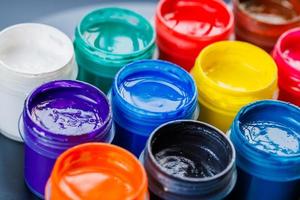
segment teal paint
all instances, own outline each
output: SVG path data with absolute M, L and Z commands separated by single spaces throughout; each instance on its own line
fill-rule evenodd
M 76 29 L 74 43 L 76 58 L 79 68 L 79 72 L 78 79 L 84 81 L 88 82 L 98 87 L 106 93 L 110 88 L 115 75 L 123 66 L 134 61 L 143 59 L 152 58 L 155 48 L 155 33 L 150 23 L 142 16 L 132 11 L 119 8 L 102 8 L 94 11 L 86 15 L 82 20 Z

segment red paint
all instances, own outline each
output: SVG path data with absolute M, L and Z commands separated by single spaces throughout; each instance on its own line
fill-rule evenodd
M 264 49 L 269 52 L 272 50 L 276 42 L 282 33 L 290 29 L 295 27 L 300 26 L 300 1 L 296 0 L 277 0 L 279 1 L 271 0 L 233 0 L 234 12 L 235 18 L 239 19 L 235 21 L 235 29 L 236 39 L 246 41 L 254 44 Z
M 119 147 L 110 144 L 100 143 L 86 143 L 88 144 L 79 145 L 68 150 L 59 156 L 56 162 L 46 188 L 46 200 L 62 200 L 77 199 L 94 200 L 98 199 L 109 200 L 144 200 L 148 197 L 147 186 L 147 178 L 146 173 L 141 163 L 129 152 Z
M 297 28 L 290 30 L 282 35 L 279 39 L 274 49 L 273 53 L 273 57 L 276 62 L 278 66 L 278 70 L 279 82 L 278 81 L 280 91 L 279 94 L 279 99 L 285 101 L 290 102 L 296 105 L 300 106 L 300 28 Z
M 208 45 L 217 41 L 226 40 L 230 37 L 233 27 L 233 15 L 227 7 L 225 3 L 219 0 L 161 0 L 157 8 L 155 21 L 157 34 L 157 46 L 158 44 L 161 59 L 167 60 L 177 64 L 189 71 L 193 66 L 196 58 L 202 49 Z

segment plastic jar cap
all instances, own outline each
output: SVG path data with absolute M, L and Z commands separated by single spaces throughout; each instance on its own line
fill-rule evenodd
M 249 173 L 267 180 L 286 181 L 295 180 L 299 180 L 300 176 L 300 170 L 299 166 L 300 162 L 300 133 L 299 135 L 300 127 L 299 123 L 300 119 L 300 108 L 291 104 L 285 102 L 272 100 L 261 100 L 248 105 L 241 109 L 237 115 L 232 125 L 230 137 L 236 149 L 237 155 L 237 165 Z M 268 131 L 268 128 L 273 129 Z
M 282 34 L 275 46 L 273 54 L 273 56 L 276 61 L 279 60 L 285 64 L 284 67 L 279 64 L 278 67 L 282 69 L 286 74 L 292 74 L 295 76 L 300 77 L 300 56 L 296 53 L 300 51 L 300 28 L 294 28 Z M 295 59 L 289 54 L 294 52 L 288 52 L 288 54 L 286 54 L 286 50 L 287 51 L 294 47 L 299 49 L 294 49 L 294 50 L 298 51 L 292 55 L 298 58 Z
M 117 146 L 103 143 L 86 143 L 88 144 L 79 145 L 68 150 L 59 156 L 55 164 L 46 188 L 46 200 L 58 199 L 62 200 L 73 199 L 83 199 L 87 200 L 102 199 L 117 200 L 121 199 L 128 200 L 145 200 L 147 196 L 147 178 L 146 173 L 141 163 L 129 152 Z
M 220 40 L 232 30 L 234 20 L 233 13 L 229 9 L 226 4 L 222 1 L 216 0 L 190 0 L 186 1 L 182 0 L 161 0 L 157 7 L 156 14 L 158 19 L 174 34 L 181 38 L 185 38 L 205 41 L 209 39 L 213 39 Z M 175 27 L 176 23 L 183 22 L 183 27 L 184 27 L 184 20 L 191 21 L 195 21 L 195 25 L 191 29 L 183 28 L 177 28 Z M 200 21 L 209 26 L 205 27 L 201 26 Z M 177 12 L 179 16 L 175 16 L 175 12 Z M 222 28 L 221 24 L 225 25 Z M 196 22 L 200 22 L 197 25 Z M 185 31 L 189 29 L 189 32 Z M 182 15 L 179 14 L 182 12 Z
M 76 29 L 76 35 L 75 42 L 79 41 L 80 48 L 84 48 L 89 51 L 91 56 L 96 55 L 94 56 L 98 57 L 102 55 L 103 59 L 114 61 L 129 61 L 139 56 L 141 56 L 149 50 L 153 48 L 155 41 L 155 32 L 152 26 L 149 21 L 139 14 L 133 11 L 126 9 L 113 7 L 111 8 L 103 8 L 95 10 L 86 15 L 81 21 L 79 25 Z M 130 52 L 115 52 L 95 46 L 95 45 L 88 41 L 84 33 L 90 28 L 96 25 L 100 27 L 99 23 L 103 23 L 103 22 L 107 23 L 112 22 L 117 23 L 124 24 L 133 29 L 136 29 L 136 31 L 140 31 L 143 36 L 144 41 L 138 41 L 144 44 L 143 48 Z
M 277 83 L 277 67 L 271 56 L 261 49 L 255 46 L 245 42 L 233 41 L 222 41 L 210 45 L 201 51 L 192 70 L 192 72 L 199 90 L 205 89 L 202 84 L 203 82 L 207 85 L 222 93 L 237 95 L 242 95 L 263 92 L 272 86 Z

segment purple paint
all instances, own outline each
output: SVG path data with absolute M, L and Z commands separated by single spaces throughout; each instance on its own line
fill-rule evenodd
M 46 183 L 56 159 L 62 152 L 71 147 L 82 143 L 91 142 L 106 142 L 110 143 L 113 138 L 111 109 L 105 94 L 98 89 L 88 84 L 77 81 L 54 81 L 45 84 L 39 87 L 32 92 L 26 100 L 23 112 L 23 122 L 21 134 L 25 143 L 25 167 L 24 171 L 26 183 L 33 193 L 40 197 L 44 197 L 44 190 Z

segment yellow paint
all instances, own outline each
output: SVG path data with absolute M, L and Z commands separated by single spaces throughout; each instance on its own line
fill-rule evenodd
M 233 119 L 240 108 L 256 100 L 269 99 L 274 98 L 277 90 L 277 67 L 271 56 L 261 49 L 248 43 L 235 41 L 223 41 L 212 44 L 203 49 L 197 59 L 194 67 L 191 72 L 195 79 L 198 88 L 201 110 L 199 120 L 207 122 L 219 128 L 225 132 L 229 129 Z

